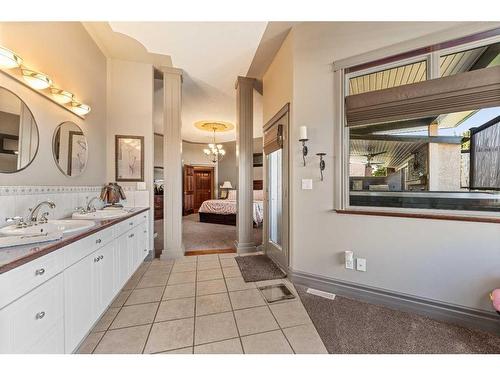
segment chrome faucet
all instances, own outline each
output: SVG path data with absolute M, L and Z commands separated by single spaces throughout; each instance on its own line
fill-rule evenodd
M 94 197 L 89 200 L 87 196 L 86 199 L 86 203 L 84 207 L 80 206 L 76 208 L 75 207 L 75 212 L 77 212 L 81 214 L 85 214 L 95 212 L 96 210 L 94 203 L 94 201 L 98 200 L 101 201 L 101 198 L 96 196 L 97 197 Z
M 101 200 L 99 199 L 101 198 L 96 196 L 92 198 L 87 202 L 86 209 L 87 212 L 95 212 L 96 210 L 95 206 L 93 202 L 97 200 Z
M 44 201 L 39 203 L 33 208 L 29 209 L 30 213 L 28 221 L 29 224 L 36 224 L 38 221 L 38 214 L 42 206 L 46 205 L 47 206 L 52 209 L 53 209 L 57 206 L 51 201 Z M 43 214 L 45 215 L 42 215 L 42 221 L 45 222 L 47 221 L 47 214 Z

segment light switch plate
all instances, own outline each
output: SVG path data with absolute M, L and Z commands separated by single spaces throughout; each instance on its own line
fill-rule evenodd
M 357 258 L 356 261 L 356 267 L 357 271 L 367 272 L 366 271 L 366 259 L 364 258 Z
M 312 179 L 302 179 L 302 190 L 312 190 Z
M 345 268 L 348 269 L 354 269 L 354 258 L 353 251 L 346 251 L 344 252 L 344 256 Z

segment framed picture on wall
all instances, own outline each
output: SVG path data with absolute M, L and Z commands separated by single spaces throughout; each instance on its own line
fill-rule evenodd
M 81 174 L 85 168 L 87 160 L 87 142 L 83 132 L 79 131 L 69 131 L 68 135 L 69 139 L 68 144 L 69 148 L 68 152 L 67 175 L 70 176 L 76 175 L 77 176 Z
M 129 182 L 144 181 L 144 137 L 140 136 L 120 135 L 115 135 L 115 178 L 117 182 Z

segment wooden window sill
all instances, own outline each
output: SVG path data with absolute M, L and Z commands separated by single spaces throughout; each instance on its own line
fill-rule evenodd
M 500 218 L 490 217 L 472 216 L 450 215 L 435 214 L 413 213 L 392 212 L 384 211 L 358 210 L 340 210 L 338 209 L 334 211 L 340 214 L 361 215 L 376 216 L 397 217 L 412 218 L 423 219 L 442 220 L 463 221 L 472 222 L 495 223 L 500 223 Z

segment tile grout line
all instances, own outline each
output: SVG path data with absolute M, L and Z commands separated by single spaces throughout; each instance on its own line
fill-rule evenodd
M 198 280 L 197 282 L 198 272 L 198 256 L 196 256 L 195 279 L 194 303 L 193 324 L 193 329 L 192 350 L 192 354 L 194 354 L 195 341 L 196 333 L 196 321 L 197 315 L 196 317 L 197 301 L 198 303 L 197 296 L 197 288 Z
M 155 323 L 156 317 L 157 315 L 162 302 L 161 299 L 160 301 L 157 308 L 152 322 L 142 349 L 141 354 L 144 354 L 144 351 L 146 347 L 150 337 L 152 329 Z M 170 268 L 166 282 L 166 283 L 163 290 L 162 297 L 165 292 L 169 280 L 172 273 L 173 265 L 172 268 Z
M 227 292 L 229 301 L 230 302 L 231 310 L 236 328 L 237 329 L 238 337 L 241 347 L 243 354 L 245 354 L 245 352 L 242 341 L 239 329 L 234 311 L 234 310 L 230 294 L 229 295 L 229 291 L 227 287 L 226 276 L 223 271 L 222 271 L 224 283 L 226 287 Z M 218 256 L 218 259 L 222 269 L 222 266 L 220 256 Z
M 101 331 L 104 332 L 103 334 L 93 349 L 91 353 L 93 355 L 95 351 L 101 342 L 116 318 L 123 307 L 125 303 L 128 299 L 130 297 L 126 297 L 128 298 L 124 301 L 124 303 L 119 309 L 119 310 L 105 331 Z M 147 262 L 150 263 L 147 267 L 145 272 L 140 276 L 139 281 L 147 271 L 151 265 L 152 262 Z M 126 285 L 128 282 L 134 275 L 132 275 L 127 281 L 124 285 Z M 130 295 L 135 289 L 135 286 L 131 291 Z M 105 313 L 109 310 L 109 306 L 108 308 Z M 119 291 L 121 292 L 124 290 L 122 289 Z

